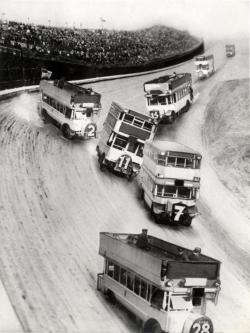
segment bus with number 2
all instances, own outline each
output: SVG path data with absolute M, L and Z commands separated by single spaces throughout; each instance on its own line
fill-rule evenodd
M 39 108 L 41 115 L 44 119 L 52 118 L 60 128 L 64 136 L 69 139 L 76 137 L 87 139 L 95 137 L 97 129 L 96 120 L 98 114 L 101 109 L 101 95 L 95 92 L 90 88 L 84 88 L 61 79 L 53 81 L 42 80 L 40 83 L 40 89 L 42 94 L 42 98 L 39 104 Z

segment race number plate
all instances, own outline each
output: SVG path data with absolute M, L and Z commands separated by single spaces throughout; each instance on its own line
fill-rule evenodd
M 159 111 L 150 111 L 150 117 L 154 119 L 159 119 L 160 118 L 160 114 Z
M 90 125 L 89 123 L 86 127 L 85 132 L 88 137 L 95 137 L 96 135 L 96 131 L 97 127 L 96 124 L 92 123 Z
M 173 205 L 173 220 L 176 222 L 180 222 L 180 221 L 183 216 L 185 212 L 186 206 L 181 204 L 177 204 Z
M 201 318 L 196 319 L 192 325 L 189 333 L 213 333 L 214 331 L 212 322 L 209 318 L 205 317 L 201 317 Z

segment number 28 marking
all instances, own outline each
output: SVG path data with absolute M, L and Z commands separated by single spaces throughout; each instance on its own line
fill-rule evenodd
M 205 322 L 201 325 L 200 323 L 196 323 L 191 327 L 194 329 L 194 333 L 213 333 L 210 330 L 210 324 L 207 322 Z

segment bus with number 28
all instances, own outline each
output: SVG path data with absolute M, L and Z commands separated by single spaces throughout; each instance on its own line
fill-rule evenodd
M 97 289 L 103 292 L 110 301 L 120 303 L 136 316 L 140 324 L 143 333 L 214 333 L 212 320 L 205 315 L 207 301 L 217 304 L 220 287 L 220 261 L 200 253 L 199 259 L 182 260 L 179 256 L 179 246 L 149 235 L 147 237 L 148 241 L 146 249 L 139 246 L 140 234 L 131 234 L 100 232 L 99 254 L 104 257 L 104 265 L 103 272 L 97 275 Z M 185 247 L 186 256 L 192 258 L 192 251 Z

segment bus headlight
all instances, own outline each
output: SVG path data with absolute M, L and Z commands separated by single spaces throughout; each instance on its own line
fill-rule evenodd
M 221 283 L 221 281 L 220 280 L 216 280 L 214 283 L 215 288 L 216 287 L 220 287 Z
M 200 177 L 193 177 L 193 181 L 197 182 L 200 181 Z
M 174 281 L 173 280 L 169 280 L 165 282 L 165 286 L 168 287 L 172 287 L 174 283 Z

